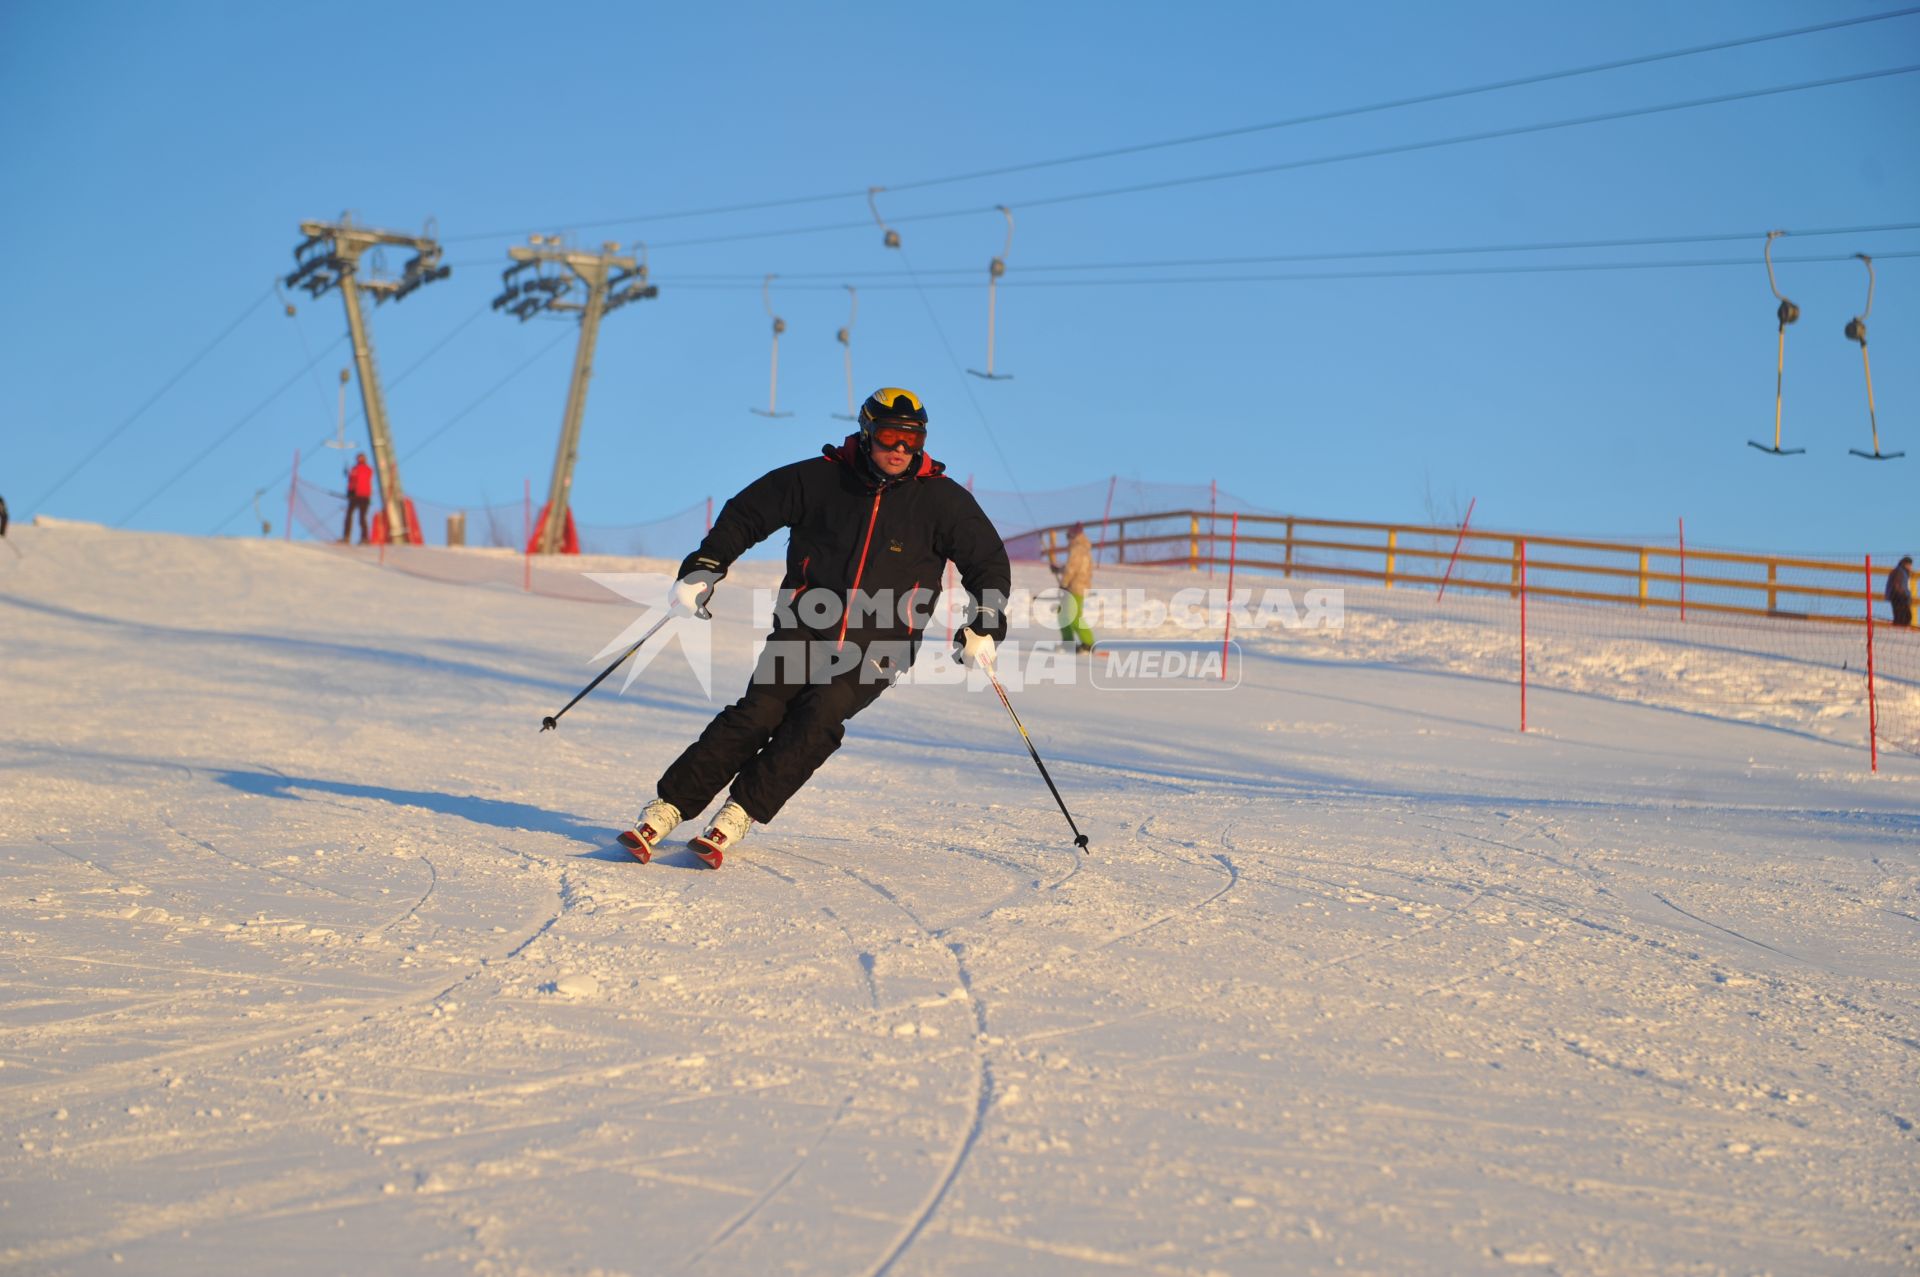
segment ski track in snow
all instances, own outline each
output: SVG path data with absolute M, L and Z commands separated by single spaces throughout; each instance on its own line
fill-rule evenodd
M 1870 780 L 1834 669 L 1727 649 L 1546 632 L 1541 654 L 1563 686 L 1534 700 L 1540 732 L 1515 735 L 1498 627 L 1417 618 L 1417 603 L 1359 593 L 1346 635 L 1253 635 L 1244 685 L 1230 694 L 1150 695 L 1038 686 L 1012 692 L 1092 851 L 1081 856 L 991 693 L 905 686 L 852 722 L 842 754 L 714 874 L 674 841 L 641 867 L 611 841 L 651 780 L 713 710 L 678 657 L 657 661 L 625 697 L 596 692 L 552 735 L 533 729 L 586 678 L 626 608 L 449 585 L 305 547 L 26 527 L 21 561 L 0 585 L 0 681 L 10 713 L 0 786 L 0 1271 L 201 1272 L 603 1273 L 1306 1272 L 1901 1273 L 1920 1255 L 1920 946 L 1920 764 L 1895 756 Z M 717 598 L 715 697 L 731 698 L 757 632 L 746 599 L 778 566 L 741 564 Z M 1188 579 L 1167 571 L 1121 581 L 1165 593 Z

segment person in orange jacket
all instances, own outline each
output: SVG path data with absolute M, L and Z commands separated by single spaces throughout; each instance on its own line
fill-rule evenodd
M 350 540 L 354 514 L 358 511 L 360 522 L 360 544 L 366 544 L 369 538 L 368 527 L 368 516 L 373 486 L 373 471 L 364 453 L 359 453 L 348 476 L 347 507 L 341 542 L 346 543 Z

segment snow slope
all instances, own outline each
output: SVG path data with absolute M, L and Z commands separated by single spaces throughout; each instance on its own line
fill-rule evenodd
M 1861 737 L 1810 721 L 1822 696 L 1769 687 L 1762 721 L 1583 694 L 1536 692 L 1537 733 L 1514 733 L 1512 689 L 1420 656 L 1429 631 L 1371 621 L 1341 640 L 1259 636 L 1235 691 L 1156 694 L 1031 685 L 1016 703 L 1094 850 L 1076 859 L 1063 822 L 992 693 L 921 684 L 888 692 L 808 789 L 714 874 L 678 846 L 648 867 L 631 864 L 610 840 L 713 709 L 684 663 L 662 659 L 623 697 L 597 693 L 546 735 L 536 725 L 589 678 L 631 609 L 424 580 L 308 547 L 66 529 L 18 529 L 22 558 L 0 566 L 0 964 L 0 1271 L 174 1273 L 1899 1273 L 1920 1268 L 1920 765 L 1895 757 L 1868 778 Z M 744 586 L 773 579 L 756 563 L 723 586 L 713 627 L 718 697 L 738 694 L 755 634 Z

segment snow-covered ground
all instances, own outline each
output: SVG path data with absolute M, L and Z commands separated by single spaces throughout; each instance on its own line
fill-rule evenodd
M 901 686 L 852 724 L 845 749 L 717 874 L 680 848 L 636 866 L 610 838 L 713 709 L 683 661 L 661 659 L 622 697 L 607 686 L 542 735 L 632 610 L 408 575 L 310 547 L 62 529 L 16 529 L 22 558 L 0 562 L 0 964 L 0 1270 L 25 1272 L 254 1273 L 1903 1273 L 1920 1263 L 1920 763 L 1885 757 L 1877 779 L 1826 671 L 1718 652 L 1689 656 L 1739 692 L 1664 708 L 1648 663 L 1555 640 L 1584 687 L 1533 692 L 1534 733 L 1516 733 L 1513 689 L 1432 652 L 1435 629 L 1359 608 L 1346 635 L 1254 635 L 1238 689 L 1158 693 L 1028 685 L 1016 703 L 1093 849 L 1082 858 L 996 698 L 945 684 Z M 756 635 L 747 598 L 775 569 L 750 563 L 721 589 L 713 631 L 718 697 L 737 695 Z

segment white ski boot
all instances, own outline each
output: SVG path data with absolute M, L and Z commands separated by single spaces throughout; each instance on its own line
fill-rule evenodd
M 753 822 L 743 808 L 730 799 L 720 810 L 705 833 L 691 840 L 689 845 L 702 862 L 714 869 L 721 867 L 725 853 L 732 850 L 747 834 Z
M 656 797 L 643 811 L 635 827 L 619 834 L 618 840 L 641 863 L 647 863 L 659 842 L 681 823 L 682 817 L 677 807 Z

